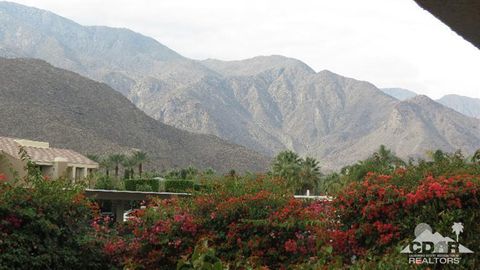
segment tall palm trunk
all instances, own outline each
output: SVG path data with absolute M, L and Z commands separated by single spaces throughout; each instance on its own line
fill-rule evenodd
M 139 163 L 138 167 L 139 173 L 139 177 L 141 178 L 142 177 L 143 167 L 142 163 Z

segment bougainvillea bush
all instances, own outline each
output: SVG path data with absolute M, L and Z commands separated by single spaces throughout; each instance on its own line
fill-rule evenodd
M 426 268 L 408 264 L 407 256 L 399 252 L 415 238 L 414 229 L 420 223 L 428 223 L 436 233 L 452 236 L 452 223 L 461 222 L 464 228 L 458 239 L 461 244 L 473 250 L 475 254 L 462 254 L 461 263 L 450 268 L 479 269 L 480 227 L 478 223 L 480 216 L 480 175 L 476 163 L 463 163 L 460 158 L 454 158 L 455 163 L 444 159 L 428 164 L 393 166 L 381 171 L 362 173 L 362 178 L 346 182 L 334 196 L 332 201 L 294 199 L 291 184 L 275 176 L 256 175 L 238 176 L 233 174 L 203 183 L 204 188 L 192 191 L 192 196 L 162 200 L 153 198 L 143 204 L 143 208 L 134 211 L 127 222 L 112 226 L 108 219 L 98 215 L 98 209 L 82 195 L 82 187 L 69 184 L 61 180 L 46 180 L 34 169 L 22 183 L 7 181 L 0 174 L 0 269 L 185 269 L 391 269 Z M 452 169 L 444 169 L 448 164 Z M 436 163 L 443 162 L 443 167 Z
M 294 199 L 283 180 L 259 177 L 253 180 L 241 179 L 227 179 L 211 193 L 199 193 L 190 199 L 154 200 L 149 202 L 147 208 L 136 211 L 132 219 L 118 229 L 119 233 L 118 238 L 112 238 L 105 247 L 105 252 L 112 257 L 118 258 L 117 262 L 121 266 L 132 268 L 163 269 L 175 268 L 179 262 L 189 260 L 197 243 L 207 243 L 215 250 L 215 256 L 231 269 L 247 269 L 247 266 L 256 267 L 264 266 L 273 269 L 282 269 L 289 265 L 299 264 L 310 260 L 315 261 L 328 240 L 325 233 L 318 232 L 331 220 L 324 213 L 331 213 L 330 204 L 322 202 L 306 202 Z
M 82 187 L 69 184 L 65 181 L 44 179 L 32 163 L 28 162 L 28 175 L 23 179 L 7 179 L 0 173 L 0 269 L 110 269 L 109 261 L 102 251 L 103 243 L 98 242 L 94 237 L 91 223 L 96 212 L 91 203 L 83 196 Z
M 465 227 L 461 243 L 469 247 L 479 247 L 480 228 L 476 223 L 479 216 L 480 177 L 473 175 L 458 175 L 446 177 L 427 176 L 417 180 L 418 184 L 403 186 L 398 184 L 406 174 L 405 169 L 399 169 L 390 175 L 368 173 L 364 180 L 347 185 L 333 201 L 306 201 L 295 199 L 283 180 L 261 176 L 254 179 L 227 179 L 213 188 L 214 192 L 198 193 L 190 199 L 151 200 L 145 209 L 137 210 L 130 221 L 118 228 L 117 236 L 110 239 L 104 249 L 108 257 L 115 258 L 118 266 L 134 269 L 183 269 L 193 269 L 193 262 L 202 256 L 193 256 L 194 250 L 201 250 L 198 245 L 209 246 L 202 249 L 208 250 L 210 261 L 229 269 L 328 269 L 349 268 L 364 269 L 368 268 L 395 269 L 409 267 L 407 258 L 398 251 L 414 238 L 413 233 L 415 226 L 420 223 L 428 223 L 437 231 L 445 235 L 451 234 L 451 225 L 455 222 L 462 222 Z M 466 255 L 460 266 L 466 268 L 474 267 L 478 262 L 478 255 Z
M 480 246 L 480 227 L 477 222 L 480 217 L 480 175 L 456 175 L 447 177 L 443 176 L 436 177 L 427 176 L 419 180 L 417 185 L 408 188 L 398 184 L 406 173 L 402 168 L 391 175 L 380 175 L 372 173 L 367 174 L 365 181 L 350 183 L 334 201 L 334 205 L 337 210 L 339 220 L 342 225 L 341 230 L 334 232 L 344 237 L 343 241 L 334 242 L 334 249 L 345 256 L 356 256 L 362 259 L 362 263 L 366 263 L 365 254 L 382 257 L 388 254 L 394 255 L 399 253 L 399 248 L 407 245 L 414 237 L 413 231 L 417 224 L 424 223 L 430 224 L 435 231 L 445 235 L 452 235 L 451 225 L 455 222 L 462 222 L 465 229 L 461 238 L 461 243 L 466 246 L 474 248 Z M 473 255 L 466 255 L 460 266 L 466 269 L 473 269 L 480 264 L 478 253 Z M 405 257 L 401 261 L 406 262 Z

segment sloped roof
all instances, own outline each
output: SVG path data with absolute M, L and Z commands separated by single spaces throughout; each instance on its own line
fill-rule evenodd
M 97 166 L 97 163 L 78 153 L 72 150 L 66 149 L 60 149 L 60 148 L 24 146 L 24 148 L 33 161 L 37 163 L 53 163 L 56 158 L 60 158 L 64 159 L 67 163 L 74 164 L 79 164 Z M 15 138 L 0 137 L 0 150 L 13 157 L 20 159 L 20 157 L 18 153 L 21 146 L 16 140 L 20 140 Z

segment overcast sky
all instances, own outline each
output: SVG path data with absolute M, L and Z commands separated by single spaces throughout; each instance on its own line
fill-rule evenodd
M 480 98 L 480 51 L 410 0 L 235 0 L 90 0 L 19 0 L 14 2 L 46 9 L 85 25 L 102 25 L 128 28 L 149 36 L 185 56 L 196 59 L 215 58 L 225 60 L 243 59 L 259 55 L 279 54 L 300 59 L 318 71 L 327 69 L 342 75 L 372 82 L 379 87 L 403 87 L 436 98 L 451 93 Z

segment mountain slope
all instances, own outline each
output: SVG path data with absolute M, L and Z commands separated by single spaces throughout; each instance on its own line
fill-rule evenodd
M 403 158 L 420 156 L 433 149 L 442 149 L 446 151 L 462 150 L 469 154 L 480 147 L 480 121 L 463 116 L 423 96 L 401 101 L 387 95 L 370 83 L 347 78 L 327 71 L 317 73 L 300 61 L 280 56 L 263 56 L 241 61 L 224 62 L 217 60 L 209 60 L 202 62 L 209 68 L 222 75 L 223 79 L 205 80 L 168 97 L 164 96 L 160 99 L 151 99 L 152 104 L 162 104 L 155 117 L 167 123 L 189 130 L 216 134 L 221 137 L 271 154 L 287 148 L 319 158 L 324 168 L 335 169 L 367 156 L 377 149 L 381 143 L 393 149 Z M 178 108 L 182 108 L 182 114 L 178 114 Z
M 461 149 L 468 153 L 480 148 L 478 121 L 453 112 L 438 104 L 422 101 L 423 107 L 415 104 L 425 98 L 400 101 L 384 93 L 370 83 L 347 78 L 328 71 L 316 72 L 301 61 L 281 56 L 263 56 L 237 61 L 223 61 L 211 59 L 203 61 L 196 61 L 183 57 L 150 38 L 132 32 L 128 30 L 103 27 L 85 27 L 48 12 L 9 3 L 1 2 L 0 7 L 0 53 L 13 57 L 20 56 L 41 58 L 57 66 L 76 71 L 93 79 L 105 82 L 126 96 L 139 108 L 157 120 L 192 132 L 212 134 L 270 155 L 286 148 L 319 158 L 324 168 L 335 169 L 367 156 L 381 144 L 391 147 L 403 157 L 423 155 L 425 151 L 440 148 L 446 150 Z
M 480 121 L 465 116 L 432 100 L 425 96 L 420 95 L 411 99 L 399 102 L 394 105 L 387 118 L 378 129 L 357 141 L 352 145 L 346 153 L 348 155 L 361 151 L 369 146 L 383 144 L 392 149 L 401 157 L 409 157 L 422 156 L 428 151 L 436 149 L 440 149 L 451 152 L 461 148 L 465 153 L 470 154 L 476 149 L 480 148 Z
M 404 100 L 415 97 L 417 94 L 414 92 L 406 89 L 400 88 L 383 88 L 379 90 L 381 90 L 385 93 L 399 100 Z
M 220 171 L 226 171 L 230 169 L 260 171 L 268 166 L 268 158 L 242 147 L 228 143 L 214 136 L 193 134 L 161 123 L 147 116 L 124 97 L 104 84 L 98 83 L 82 77 L 74 73 L 56 68 L 40 60 L 14 59 L 15 60 L 0 58 L 0 135 L 50 141 L 56 147 L 66 147 L 85 153 L 99 153 L 121 151 L 127 151 L 134 148 L 146 151 L 152 159 L 151 166 L 158 170 L 171 167 L 194 165 L 202 168 L 211 167 Z
M 74 71 L 90 78 L 108 83 L 126 95 L 133 85 L 153 77 L 162 80 L 164 84 L 170 87 L 176 87 L 193 82 L 212 72 L 195 61 L 185 58 L 151 38 L 126 29 L 97 26 L 83 26 L 50 12 L 9 2 L 0 2 L 0 56 L 9 57 L 23 57 L 43 59 L 58 67 Z M 169 79 L 175 77 L 174 82 Z
M 436 101 L 459 112 L 465 115 L 476 118 L 480 119 L 480 99 L 456 95 L 446 95 Z

